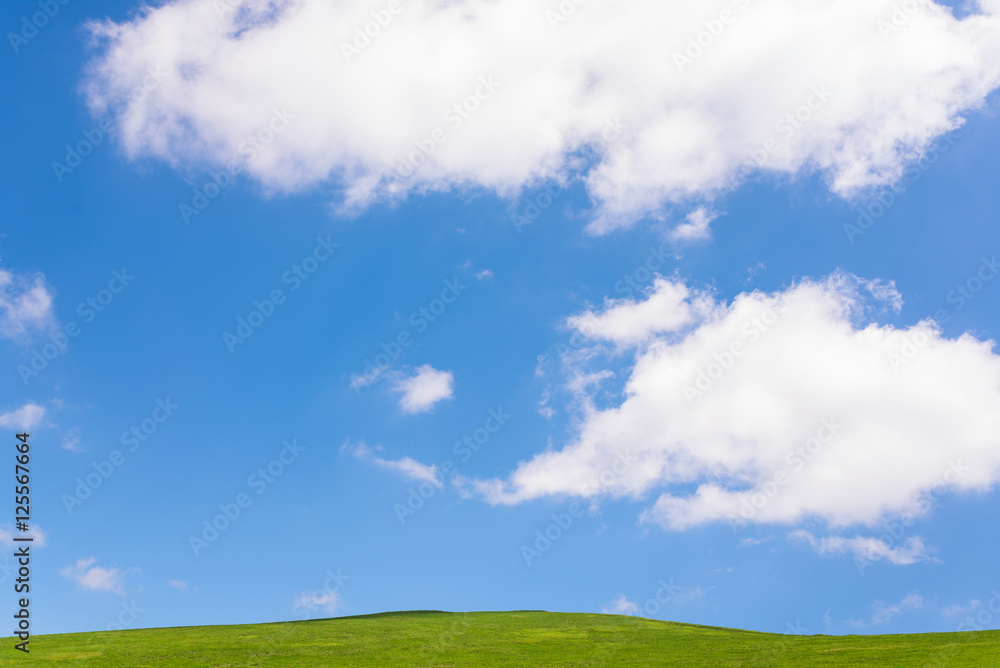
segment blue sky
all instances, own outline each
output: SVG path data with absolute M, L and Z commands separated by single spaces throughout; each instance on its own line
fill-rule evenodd
M 970 300 L 953 297 L 1000 251 L 996 222 L 1000 136 L 994 81 L 978 81 L 983 103 L 941 87 L 965 127 L 948 133 L 933 119 L 907 118 L 928 135 L 865 173 L 918 168 L 888 180 L 906 188 L 860 237 L 844 230 L 887 187 L 874 178 L 840 187 L 853 157 L 820 147 L 871 137 L 827 129 L 729 189 L 652 173 L 651 180 L 582 181 L 601 165 L 543 167 L 524 178 L 520 164 L 496 143 L 492 159 L 476 163 L 478 133 L 468 154 L 445 158 L 402 198 L 371 190 L 348 211 L 346 165 L 373 164 L 366 147 L 321 168 L 294 124 L 187 223 L 181 210 L 231 153 L 214 119 L 153 90 L 146 115 L 101 115 L 97 101 L 132 85 L 136 73 L 111 51 L 88 44 L 87 20 L 136 21 L 131 2 L 69 2 L 27 43 L 2 48 L 5 96 L 0 269 L 12 276 L 0 348 L 6 370 L 0 414 L 9 434 L 26 423 L 33 433 L 33 519 L 45 536 L 35 556 L 32 606 L 38 632 L 257 622 L 405 609 L 615 611 L 677 621 L 778 632 L 867 633 L 949 631 L 1000 602 L 997 523 L 997 361 L 991 341 L 1000 335 L 1000 281 L 986 280 Z M 650 513 L 662 495 L 689 500 L 700 485 L 717 483 L 736 491 L 754 488 L 769 471 L 711 460 L 694 476 L 669 473 L 712 446 L 685 420 L 728 421 L 722 400 L 683 411 L 644 388 L 625 389 L 638 360 L 689 354 L 754 293 L 760 302 L 811 285 L 801 299 L 843 297 L 870 306 L 837 320 L 852 336 L 865 328 L 911 336 L 928 317 L 940 321 L 927 362 L 904 383 L 914 395 L 874 393 L 872 404 L 840 406 L 859 426 L 821 454 L 852 452 L 850 441 L 880 443 L 872 458 L 817 459 L 815 471 L 847 471 L 834 501 L 789 500 L 782 513 L 736 530 L 714 510 L 677 504 L 704 521 Z M 629 395 L 663 408 L 661 418 L 701 445 L 673 450 L 656 480 L 632 478 L 591 495 L 569 494 L 559 475 L 598 470 L 570 457 L 586 431 L 621 407 Z M 927 492 L 913 461 L 933 467 L 971 451 L 973 474 L 942 490 L 899 539 L 883 540 L 901 511 L 879 488 Z M 856 362 L 824 329 L 804 340 L 805 321 L 754 363 L 777 369 L 789 349 L 849 371 Z M 682 285 L 712 302 L 711 312 L 675 327 L 629 312 Z M 224 337 L 277 289 L 283 302 L 232 352 Z M 52 167 L 103 120 L 112 131 L 60 181 Z M 411 342 L 375 383 L 355 379 L 403 331 Z M 215 539 L 193 550 L 190 538 L 240 498 L 246 506 Z M 490 411 L 510 415 L 466 462 L 453 445 L 489 425 Z M 34 354 L 74 323 L 79 333 L 35 374 L 24 375 Z M 527 560 L 523 551 L 572 507 L 580 510 L 551 546 Z M 65 498 L 115 455 L 112 474 L 70 511 Z M 15 31 L 39 4 L 9 1 L 0 11 L 4 32 Z M 905 423 L 906 411 L 942 395 L 964 406 Z M 848 392 L 814 372 L 804 398 Z M 590 312 L 602 334 L 575 336 L 569 318 Z M 10 304 L 34 285 L 52 300 L 19 310 Z M 155 122 L 156 113 L 177 115 L 191 131 L 172 134 Z M 548 202 L 546 190 L 558 193 L 528 226 L 514 224 L 533 202 Z M 866 112 L 840 109 L 840 128 L 873 122 Z M 401 523 L 399 509 L 422 485 L 427 499 Z M 858 572 L 865 541 L 882 541 L 880 556 Z M 811 435 L 796 424 L 771 438 L 798 443 Z M 636 346 L 614 333 L 617 316 L 642 339 Z M 456 297 L 431 322 L 420 309 L 436 310 L 443 291 Z M 292 278 L 307 257 L 322 258 L 305 280 Z M 610 439 L 642 448 L 644 436 L 622 432 Z M 911 429 L 932 432 L 938 444 L 910 441 Z M 641 269 L 657 248 L 659 280 Z M 146 441 L 123 441 L 123 433 L 146 427 Z M 556 155 L 579 155 L 583 142 L 568 142 Z M 894 381 L 871 375 L 872 388 L 903 387 Z M 635 195 L 627 206 L 609 194 L 619 187 Z M 1000 629 L 1000 617 L 982 613 L 981 626 Z M 263 122 L 284 105 L 260 103 Z M 492 115 L 469 120 L 504 131 Z M 804 383 L 790 370 L 773 383 Z M 91 315 L 87 299 L 112 299 Z M 921 159 L 934 141 L 947 151 Z M 762 447 L 755 433 L 737 448 Z M 892 281 L 900 307 L 882 289 Z M 543 452 L 564 454 L 548 467 Z

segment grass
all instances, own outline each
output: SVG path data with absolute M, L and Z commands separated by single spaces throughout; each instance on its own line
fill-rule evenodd
M 13 639 L 8 637 L 0 653 L 0 666 L 12 665 L 145 667 L 310 666 L 365 668 L 496 667 L 500 668 L 672 666 L 719 668 L 760 666 L 791 667 L 941 668 L 948 667 L 1000 668 L 1000 631 L 886 636 L 786 636 L 607 615 L 550 613 L 537 611 L 464 613 L 423 611 L 256 625 L 190 627 L 36 636 L 32 638 L 30 658 L 12 649 Z

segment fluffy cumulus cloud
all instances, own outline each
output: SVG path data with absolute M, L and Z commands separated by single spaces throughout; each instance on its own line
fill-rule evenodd
M 97 591 L 108 591 L 124 596 L 124 582 L 125 572 L 115 568 L 104 568 L 96 565 L 96 558 L 91 557 L 79 560 L 73 565 L 57 571 L 60 575 L 75 582 L 82 588 Z
M 634 348 L 620 398 L 603 407 L 593 400 L 580 401 L 583 413 L 575 438 L 561 448 L 551 448 L 520 464 L 506 480 L 477 480 L 474 487 L 493 504 L 514 504 L 541 497 L 628 498 L 646 502 L 643 520 L 678 530 L 713 522 L 781 524 L 790 525 L 809 519 L 825 520 L 829 526 L 873 525 L 890 517 L 918 518 L 930 511 L 934 495 L 986 491 L 1000 479 L 1000 360 L 992 343 L 968 335 L 946 339 L 930 320 L 902 328 L 875 322 L 893 317 L 901 302 L 892 285 L 837 273 L 823 280 L 804 280 L 777 293 L 742 293 L 730 302 L 712 301 L 677 280 L 658 280 L 642 301 L 608 304 L 604 312 L 589 314 L 599 325 L 588 328 L 593 343 L 616 355 L 586 355 L 594 360 L 620 361 L 622 343 Z M 867 553 L 901 564 L 926 558 L 920 539 L 891 545 L 856 539 L 811 539 L 817 551 Z M 673 310 L 672 317 L 636 317 L 651 302 Z M 569 320 L 582 328 L 585 320 Z
M 438 370 L 429 365 L 424 365 L 414 370 L 413 374 L 399 379 L 394 383 L 392 389 L 401 395 L 399 402 L 404 412 L 411 413 L 429 412 L 437 403 L 452 398 L 454 390 L 454 377 L 452 372 Z
M 44 417 L 46 410 L 43 406 L 30 402 L 18 408 L 5 413 L 0 414 L 0 427 L 29 431 L 41 422 Z
M 53 299 L 41 275 L 29 277 L 17 275 L 9 271 L 0 270 L 0 337 L 16 340 L 21 339 L 30 332 L 45 329 L 53 323 L 54 318 L 52 310 Z
M 592 310 L 570 317 L 567 322 L 570 327 L 589 337 L 614 343 L 621 346 L 631 346 L 665 333 L 676 331 L 710 310 L 713 304 L 706 294 L 693 294 L 684 283 L 659 277 L 654 280 L 653 292 L 642 300 L 630 299 L 606 300 L 603 309 L 599 313 Z
M 907 163 L 919 157 L 936 137 L 953 129 L 1000 84 L 1000 0 L 978 0 L 972 13 L 959 19 L 948 8 L 926 0 L 753 0 L 627 0 L 611 3 L 462 0 L 353 1 L 303 0 L 173 0 L 146 7 L 125 21 L 92 23 L 96 47 L 84 87 L 95 114 L 113 112 L 128 156 L 150 156 L 180 167 L 245 172 L 272 191 L 292 191 L 319 185 L 334 188 L 349 209 L 411 193 L 476 185 L 506 195 L 547 179 L 582 180 L 598 209 L 591 230 L 601 233 L 668 205 L 710 198 L 760 168 L 775 174 L 823 173 L 834 192 L 845 195 L 899 178 Z
M 696 209 L 689 214 L 684 222 L 678 225 L 671 231 L 670 235 L 675 241 L 688 242 L 704 240 L 709 239 L 711 235 L 710 225 L 719 215 L 702 207 Z

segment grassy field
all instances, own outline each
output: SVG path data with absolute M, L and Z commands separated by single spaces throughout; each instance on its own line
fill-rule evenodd
M 10 638 L 0 653 L 0 665 L 149 667 L 172 666 L 342 666 L 355 668 L 448 667 L 665 666 L 708 667 L 767 666 L 800 667 L 823 666 L 881 668 L 965 666 L 980 668 L 1000 668 L 1000 632 L 882 636 L 785 636 L 689 625 L 618 616 L 527 612 L 465 613 L 414 612 L 259 625 L 193 627 L 39 636 L 32 638 L 30 659 L 13 650 Z

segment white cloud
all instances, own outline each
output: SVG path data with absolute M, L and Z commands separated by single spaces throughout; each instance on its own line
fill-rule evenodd
M 449 399 L 453 396 L 454 386 L 454 377 L 451 371 L 439 371 L 428 364 L 417 368 L 412 376 L 400 379 L 395 382 L 392 389 L 403 395 L 400 399 L 400 407 L 407 413 L 429 412 L 438 402 Z
M 964 604 L 953 604 L 946 607 L 942 610 L 942 614 L 947 617 L 954 617 L 960 615 L 968 614 L 974 612 L 983 606 L 983 602 L 973 599 Z
M 0 427 L 29 431 L 39 424 L 45 415 L 46 409 L 38 404 L 28 403 L 19 408 L 9 412 L 0 415 Z
M 61 447 L 63 449 L 71 452 L 77 454 L 84 452 L 83 448 L 80 445 L 81 442 L 79 436 L 72 434 L 66 437 Z
M 607 341 L 626 346 L 635 345 L 656 335 L 675 332 L 694 322 L 698 313 L 711 309 L 712 301 L 705 295 L 693 295 L 683 282 L 657 277 L 643 300 L 625 299 L 605 300 L 603 312 L 586 311 L 567 320 L 567 325 L 590 339 Z
M 547 419 L 551 419 L 555 414 L 555 410 L 548 405 L 551 398 L 551 394 L 548 390 L 544 390 L 540 399 L 537 405 L 537 409 L 538 413 Z
M 179 589 L 185 592 L 189 586 L 187 582 L 175 579 L 167 580 L 167 584 L 172 587 Z
M 408 477 L 420 481 L 429 482 L 439 487 L 441 483 L 437 474 L 437 467 L 423 464 L 409 457 L 404 457 L 398 460 L 386 460 L 378 458 L 373 460 L 376 465 L 399 472 Z
M 899 614 L 904 611 L 918 610 L 924 608 L 924 601 L 922 597 L 916 593 L 911 593 L 899 602 L 895 604 L 887 604 L 880 600 L 875 601 L 872 607 L 872 615 L 871 622 L 873 625 L 886 624 Z
M 96 558 L 79 559 L 74 565 L 57 571 L 60 575 L 74 581 L 83 588 L 98 591 L 110 591 L 124 597 L 124 572 L 116 568 L 104 568 L 96 565 Z
M 831 536 L 818 538 L 807 531 L 797 531 L 789 533 L 789 538 L 808 543 L 814 551 L 823 556 L 847 554 L 849 553 L 866 561 L 874 561 L 885 560 L 896 565 L 911 565 L 919 562 L 931 560 L 922 538 L 918 536 L 908 537 L 900 547 L 894 547 L 882 539 L 859 536 L 848 538 L 837 536 Z
M 719 215 L 702 207 L 695 210 L 688 215 L 686 221 L 673 229 L 670 234 L 671 238 L 677 241 L 691 241 L 704 240 L 710 238 L 711 234 L 709 226 Z
M 54 318 L 52 308 L 53 299 L 46 286 L 43 276 L 39 275 L 29 278 L 15 275 L 7 270 L 0 270 L 0 337 L 17 340 L 22 339 L 29 331 L 45 329 L 53 324 Z
M 44 547 L 46 543 L 47 535 L 39 526 L 30 523 L 28 532 L 17 531 L 13 525 L 4 525 L 0 526 L 0 545 L 7 549 L 26 544 L 22 542 L 15 542 L 13 538 L 22 538 L 29 537 L 33 538 L 31 545 L 36 548 Z
M 438 469 L 436 465 L 425 465 L 409 457 L 404 457 L 397 460 L 389 460 L 376 456 L 375 451 L 381 450 L 380 446 L 372 449 L 363 442 L 355 444 L 348 442 L 341 449 L 350 453 L 359 459 L 373 463 L 380 467 L 400 473 L 412 479 L 424 482 L 428 482 L 440 488 L 444 486 L 438 475 Z
M 350 385 L 351 389 L 358 391 L 374 384 L 383 378 L 383 374 L 379 373 L 374 375 L 354 374 L 351 376 Z
M 714 586 L 706 588 L 700 586 L 684 590 L 674 596 L 672 600 L 673 603 L 683 605 L 695 601 L 703 599 L 707 594 L 715 588 Z
M 485 269 L 474 274 L 477 280 L 492 280 L 494 277 L 494 272 L 489 269 Z
M 602 233 L 670 203 L 706 200 L 740 178 L 740 169 L 755 159 L 777 176 L 820 171 L 836 193 L 849 195 L 864 187 L 891 182 L 941 134 L 955 128 L 1000 83 L 1000 0 L 981 0 L 978 13 L 958 19 L 944 6 L 922 1 L 907 18 L 908 28 L 884 33 L 898 0 L 851 0 L 804 3 L 793 0 L 626 1 L 580 5 L 562 22 L 555 3 L 411 0 L 349 63 L 343 49 L 386 3 L 379 0 L 331 3 L 326 0 L 177 0 L 139 9 L 128 21 L 91 24 L 98 45 L 84 85 L 93 111 L 99 115 L 154 76 L 162 81 L 122 110 L 115 121 L 129 157 L 152 156 L 183 169 L 217 169 L 233 159 L 268 190 L 289 191 L 324 184 L 339 191 L 348 208 L 416 192 L 477 185 L 507 196 L 543 179 L 582 179 L 600 211 L 591 229 Z M 245 142 L 265 128 L 277 108 L 294 116 L 280 134 L 258 151 Z M 398 175 L 397 166 L 410 155 L 422 158 L 421 143 L 429 154 L 413 175 Z M 578 155 L 584 146 L 595 146 L 595 161 Z M 724 10 L 732 13 L 728 25 L 717 21 Z M 695 60 L 678 65 L 688 48 Z
M 609 303 L 605 313 L 590 314 L 610 342 L 636 341 L 634 364 L 621 372 L 626 379 L 621 398 L 601 407 L 585 400 L 575 435 L 562 447 L 549 448 L 517 466 L 507 480 L 476 481 L 473 486 L 492 504 L 513 504 L 548 496 L 646 499 L 660 495 L 642 518 L 676 530 L 721 521 L 791 525 L 815 517 L 833 526 L 870 525 L 905 512 L 920 518 L 933 507 L 928 498 L 948 492 L 987 492 L 1000 478 L 1000 361 L 992 343 L 967 335 L 948 340 L 929 321 L 903 328 L 874 323 L 879 315 L 893 315 L 901 300 L 891 285 L 838 273 L 822 281 L 805 280 L 777 293 L 750 292 L 738 295 L 731 303 L 713 302 L 706 311 L 673 299 L 663 301 L 670 313 L 696 313 L 679 331 L 653 316 L 634 317 L 666 288 L 661 287 L 642 303 Z M 914 542 L 888 553 L 898 560 L 918 557 L 922 548 Z M 587 368 L 620 362 L 619 355 L 592 356 Z M 905 363 L 900 363 L 913 340 L 919 342 Z M 568 377 L 579 375 L 579 362 L 573 362 Z M 631 322 L 630 329 L 617 328 L 619 318 Z
M 341 597 L 337 592 L 316 590 L 318 591 L 303 591 L 296 599 L 293 604 L 293 610 L 300 611 L 306 610 L 310 611 L 321 610 L 327 613 L 332 613 L 336 611 L 340 604 Z
M 623 593 L 618 598 L 602 607 L 602 614 L 621 615 L 636 615 L 639 611 L 639 607 L 637 603 L 628 600 Z

